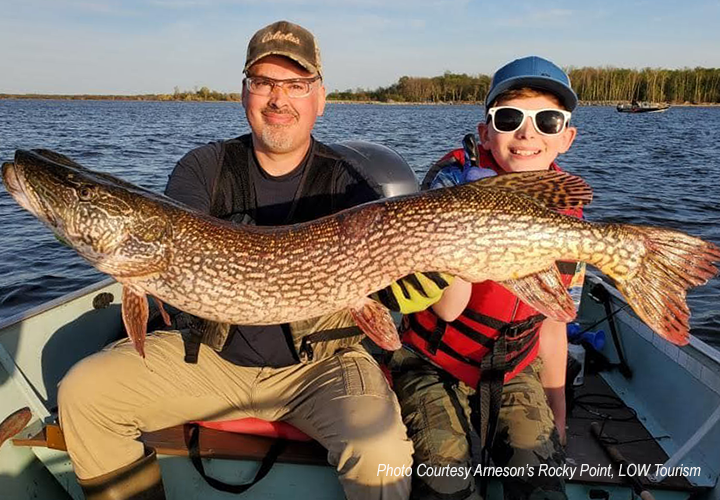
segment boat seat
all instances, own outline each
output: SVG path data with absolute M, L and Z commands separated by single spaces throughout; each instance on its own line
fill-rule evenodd
M 273 422 L 251 417 L 247 418 L 224 421 L 203 421 L 195 422 L 200 426 L 205 428 L 228 432 L 261 436 L 272 438 L 282 438 L 294 441 L 312 441 L 312 438 L 292 425 L 284 421 L 275 421 Z
M 327 465 L 327 452 L 322 445 L 286 422 L 269 422 L 251 418 L 220 422 L 199 422 L 199 455 L 204 458 L 211 458 L 260 461 L 266 456 L 273 443 L 280 437 L 289 440 L 276 462 L 310 465 Z M 156 450 L 159 455 L 189 456 L 188 446 L 190 425 L 180 425 L 156 431 L 142 434 L 139 439 L 147 446 Z M 50 423 L 34 436 L 24 439 L 12 439 L 15 446 L 45 447 L 63 451 L 67 450 L 63 434 L 58 424 Z

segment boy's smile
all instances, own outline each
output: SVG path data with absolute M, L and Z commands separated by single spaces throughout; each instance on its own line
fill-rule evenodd
M 483 147 L 490 152 L 500 167 L 507 172 L 514 172 L 540 170 L 547 170 L 559 154 L 566 152 L 570 147 L 576 135 L 576 129 L 572 127 L 567 127 L 559 134 L 552 136 L 540 134 L 535 128 L 531 118 L 527 116 L 521 127 L 513 132 L 506 133 L 498 132 L 491 124 L 481 123 L 478 128 Z M 497 106 L 511 106 L 527 110 L 533 110 L 553 108 L 560 109 L 559 102 L 549 95 L 539 95 L 532 97 L 524 97 L 498 102 Z

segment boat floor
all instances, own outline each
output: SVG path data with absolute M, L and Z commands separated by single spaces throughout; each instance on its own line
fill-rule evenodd
M 668 459 L 667 455 L 630 409 L 624 406 L 609 385 L 598 375 L 586 375 L 584 385 L 574 388 L 574 404 L 569 412 L 567 454 L 569 465 L 578 467 L 577 472 L 570 482 L 600 486 L 627 486 L 626 479 L 619 476 L 617 467 L 612 466 L 613 474 L 586 472 L 580 475 L 580 466 L 585 463 L 591 466 L 606 467 L 611 465 L 611 461 L 592 433 L 590 426 L 592 422 L 600 422 L 603 426 L 603 435 L 612 440 L 613 444 L 628 462 L 640 465 L 653 464 L 651 472 L 655 469 L 654 464 L 662 464 Z M 201 428 L 199 442 L 200 456 L 211 458 L 249 460 L 262 460 L 275 440 L 270 438 L 232 433 Z M 142 435 L 141 440 L 148 446 L 156 449 L 160 455 L 188 456 L 188 426 L 177 426 Z M 277 462 L 313 465 L 327 465 L 325 449 L 318 442 L 302 442 L 290 441 Z M 15 446 L 40 446 L 64 450 L 66 445 L 59 427 L 53 424 L 47 426 L 38 434 L 28 439 L 13 439 Z M 698 492 L 706 489 L 691 484 L 683 477 L 669 477 L 659 483 L 652 483 L 643 477 L 637 477 L 647 488 Z
M 652 464 L 651 473 L 655 471 L 655 464 L 664 464 L 669 457 L 657 442 L 657 437 L 651 436 L 633 410 L 623 404 L 609 385 L 598 374 L 585 376 L 584 385 L 574 388 L 574 403 L 568 408 L 567 455 L 569 463 L 574 465 L 607 466 L 612 463 L 605 451 L 593 434 L 590 426 L 593 421 L 601 424 L 603 438 L 607 438 L 629 463 L 640 465 Z M 645 477 L 637 476 L 641 483 L 648 488 L 677 490 L 694 492 L 706 489 L 694 486 L 684 477 L 669 477 L 658 483 L 652 483 Z M 614 473 L 612 477 L 607 474 L 593 474 L 586 472 L 581 475 L 579 467 L 573 482 L 591 483 L 610 485 L 627 485 L 625 478 L 619 476 L 617 467 L 613 465 L 612 469 Z

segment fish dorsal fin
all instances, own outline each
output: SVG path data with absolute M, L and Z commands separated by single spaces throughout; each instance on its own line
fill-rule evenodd
M 589 204 L 592 200 L 592 189 L 582 178 L 563 172 L 546 170 L 548 171 L 538 171 L 509 173 L 482 179 L 465 185 L 473 188 L 494 190 L 499 189 L 508 190 L 529 197 L 548 208 L 556 210 L 574 208 Z
M 562 282 L 557 266 L 553 264 L 551 268 L 522 278 L 503 281 L 499 283 L 523 301 L 547 317 L 560 322 L 571 322 L 575 317 L 575 305 Z

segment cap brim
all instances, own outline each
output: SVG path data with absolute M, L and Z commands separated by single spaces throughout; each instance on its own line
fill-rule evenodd
M 486 108 L 502 93 L 509 90 L 526 87 L 537 89 L 545 90 L 557 96 L 561 102 L 569 111 L 573 111 L 577 107 L 578 99 L 576 95 L 570 88 L 554 79 L 539 77 L 530 77 L 522 76 L 508 79 L 498 84 L 487 97 L 485 103 Z
M 292 60 L 298 64 L 303 68 L 312 74 L 316 74 L 322 76 L 316 67 L 308 62 L 308 61 L 298 57 L 294 54 L 283 51 L 267 51 L 246 62 L 243 72 L 247 73 L 248 69 L 257 62 L 265 57 L 272 55 L 276 55 L 286 57 Z

